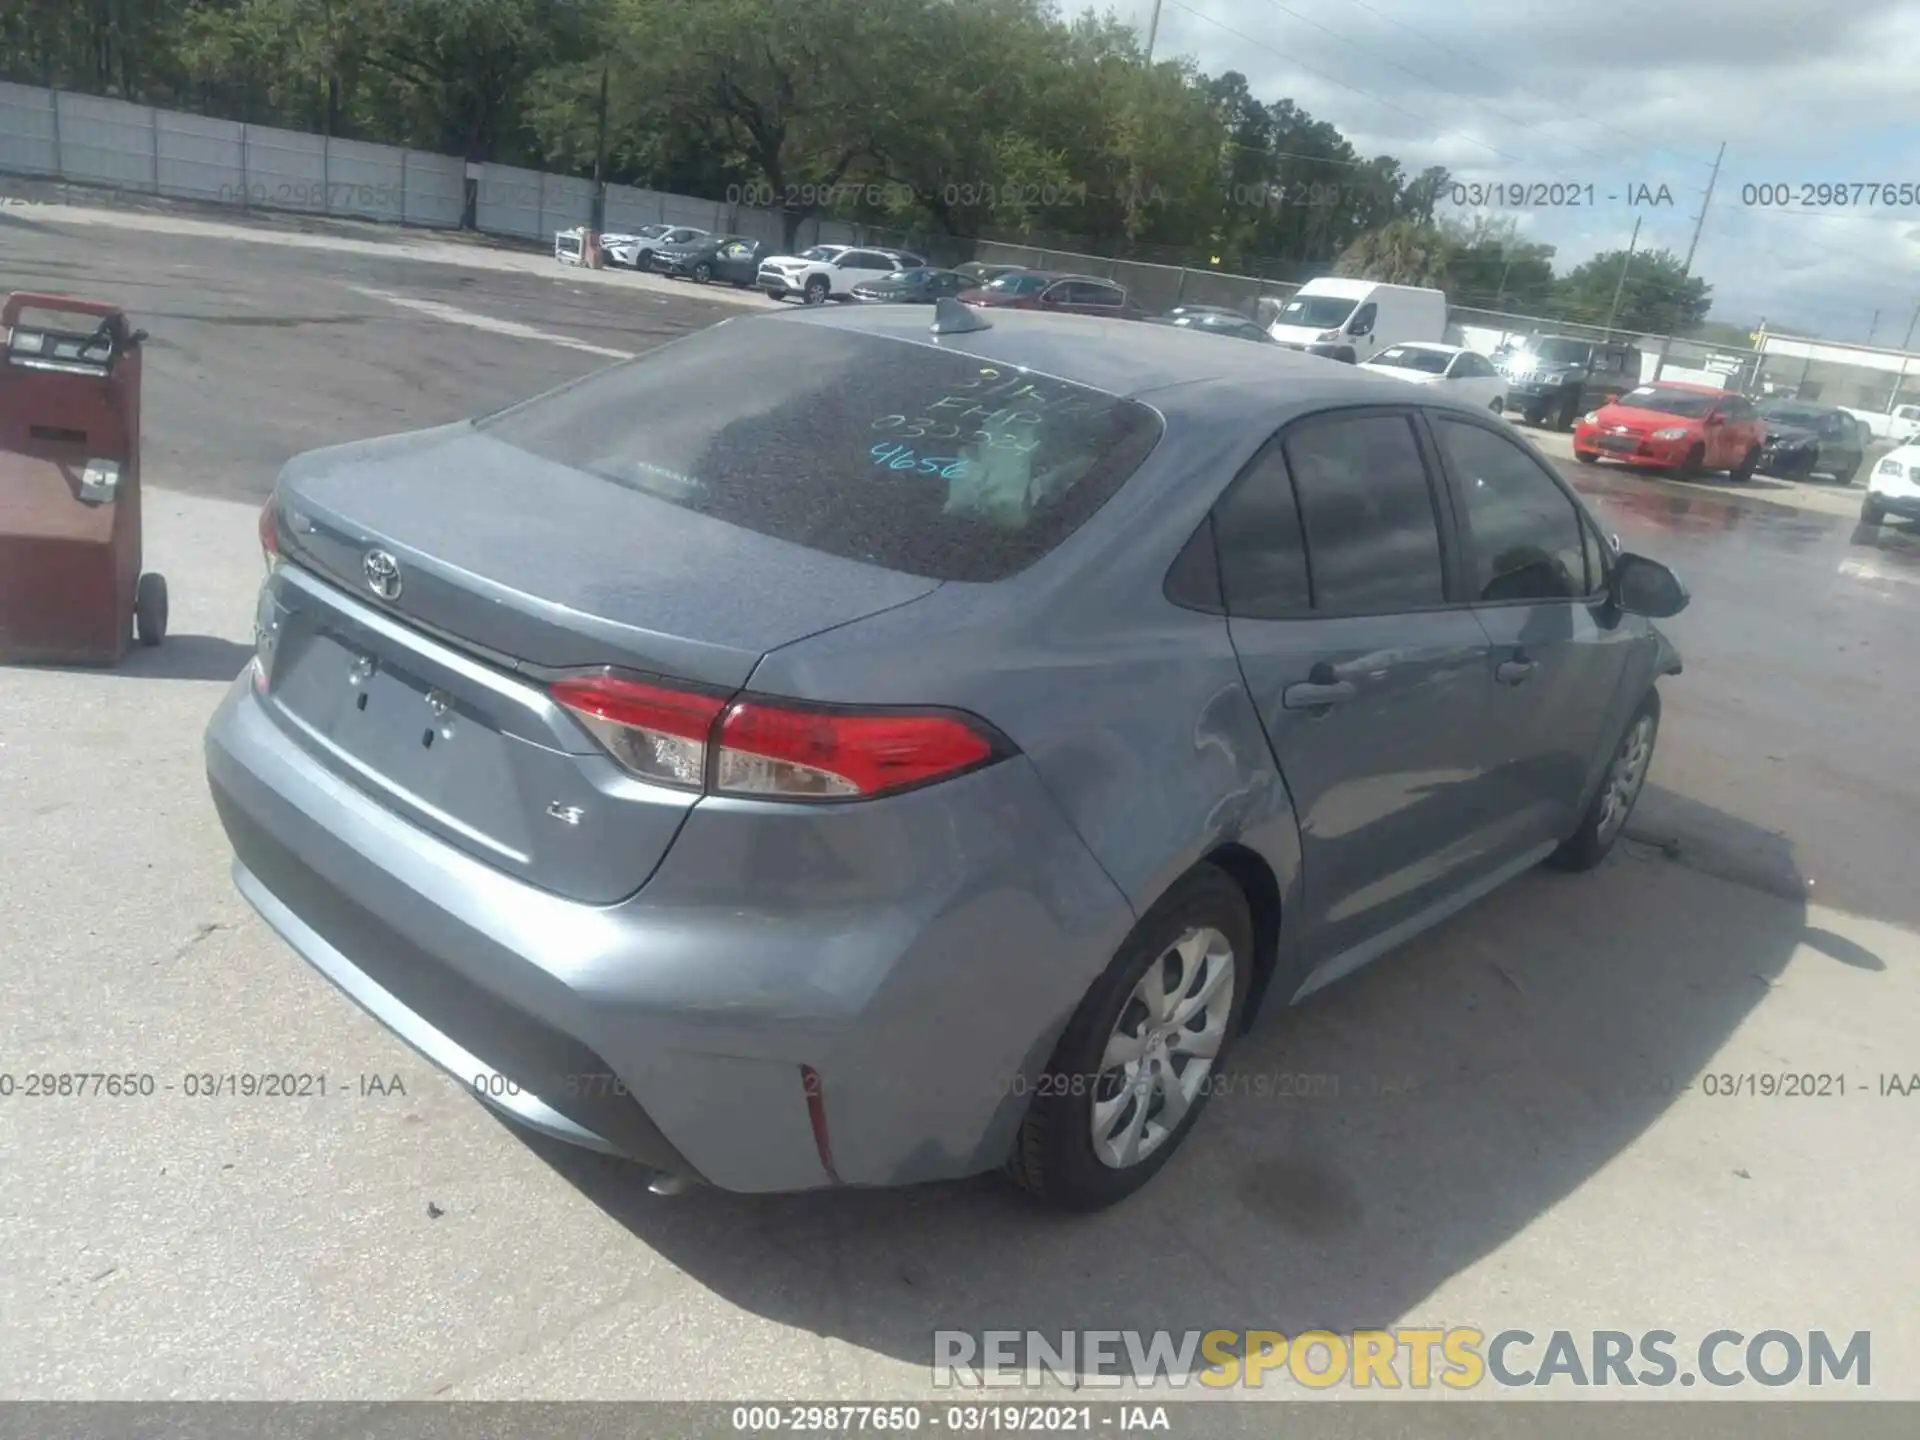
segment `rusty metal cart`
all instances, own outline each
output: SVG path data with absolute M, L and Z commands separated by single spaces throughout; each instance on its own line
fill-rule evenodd
M 130 330 L 125 313 L 112 305 L 60 296 L 15 292 L 0 307 L 0 620 L 0 663 L 118 664 L 136 634 L 142 645 L 159 645 L 167 627 L 167 590 L 161 575 L 142 572 L 140 445 L 142 331 Z

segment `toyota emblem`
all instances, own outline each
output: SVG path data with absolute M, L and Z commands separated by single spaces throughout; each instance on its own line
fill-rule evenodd
M 369 587 L 380 598 L 391 601 L 398 597 L 402 589 L 402 580 L 398 564 L 393 555 L 378 549 L 367 552 L 363 560 L 363 572 Z

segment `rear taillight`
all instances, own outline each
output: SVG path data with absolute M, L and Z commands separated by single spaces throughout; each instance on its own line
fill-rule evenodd
M 281 559 L 276 526 L 275 502 L 270 498 L 260 511 L 258 521 L 258 535 L 267 572 L 271 575 L 277 567 Z
M 720 728 L 715 787 L 720 793 L 803 799 L 839 799 L 871 796 L 913 787 L 981 766 L 997 756 L 994 741 L 969 721 L 946 713 L 879 713 L 795 709 L 751 699 L 731 706 Z
M 705 788 L 708 741 L 727 704 L 723 697 L 676 690 L 615 676 L 605 675 L 562 681 L 553 687 L 552 696 L 578 719 L 626 770 L 655 782 L 691 789 Z
M 946 711 L 814 707 L 754 697 L 734 700 L 609 674 L 557 682 L 552 692 L 627 771 L 655 782 L 722 795 L 803 801 L 839 801 L 872 798 L 951 778 L 996 761 L 1012 750 L 1003 737 L 970 717 Z

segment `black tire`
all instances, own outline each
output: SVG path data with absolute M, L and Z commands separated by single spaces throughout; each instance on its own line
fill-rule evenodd
M 1860 523 L 1864 526 L 1877 528 L 1884 522 L 1885 512 L 1870 491 L 1863 499 L 1860 514 Z
M 1860 459 L 1856 458 L 1849 464 L 1845 464 L 1839 469 L 1835 471 L 1833 478 L 1836 483 L 1844 487 L 1851 487 L 1857 479 L 1862 463 Z
M 1543 426 L 1545 418 L 1545 410 L 1537 406 L 1526 408 L 1522 411 L 1522 419 L 1528 426 L 1537 427 Z
M 642 272 L 652 272 L 654 268 L 654 252 L 650 250 L 642 250 L 636 254 L 635 268 Z
M 691 277 L 697 284 L 706 285 L 712 280 L 712 266 L 706 262 L 698 262 L 691 271 Z
M 147 572 L 137 580 L 134 611 L 135 633 L 140 644 L 147 647 L 155 647 L 161 644 L 165 636 L 168 618 L 168 593 L 164 578 L 157 573 Z
M 1704 446 L 1697 444 L 1690 448 L 1676 473 L 1678 478 L 1685 480 L 1697 479 L 1701 475 L 1704 458 Z
M 1745 482 L 1752 479 L 1756 471 L 1760 457 L 1760 447 L 1754 446 L 1749 448 L 1741 463 L 1729 472 L 1729 478 L 1737 482 Z
M 1596 464 L 1600 456 L 1595 452 L 1574 450 L 1576 460 L 1580 463 L 1590 465 Z
M 1231 1007 L 1209 1079 L 1218 1076 L 1242 1021 L 1254 960 L 1252 921 L 1245 896 L 1236 882 L 1218 868 L 1203 864 L 1189 873 L 1140 919 L 1103 975 L 1092 986 L 1071 1018 L 1035 1091 L 1007 1167 L 1009 1178 L 1032 1198 L 1051 1208 L 1084 1213 L 1113 1205 L 1143 1187 L 1179 1149 L 1204 1109 L 1211 1087 L 1203 1082 L 1181 1120 L 1146 1157 L 1122 1169 L 1108 1164 L 1095 1153 L 1093 1133 L 1094 1090 L 1119 1072 L 1099 1073 L 1107 1045 L 1134 1001 L 1135 986 L 1169 955 L 1175 942 L 1193 928 L 1211 928 L 1227 939 L 1233 962 Z
M 1572 430 L 1579 416 L 1579 395 L 1575 393 L 1568 396 L 1561 405 L 1557 415 L 1555 429 L 1564 432 Z
M 1644 786 L 1657 744 L 1661 705 L 1657 689 L 1651 688 L 1628 721 L 1608 758 L 1608 768 L 1577 830 L 1544 862 L 1551 868 L 1565 872 L 1583 872 L 1600 865 L 1625 829 Z M 1645 738 L 1646 752 L 1622 811 L 1616 819 L 1609 816 L 1607 801 L 1612 790 L 1615 774 L 1643 719 L 1651 722 Z
M 824 303 L 830 295 L 830 284 L 824 276 L 814 275 L 807 280 L 802 293 L 804 303 L 811 306 L 816 306 Z

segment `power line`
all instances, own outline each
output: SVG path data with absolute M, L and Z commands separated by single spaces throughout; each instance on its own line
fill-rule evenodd
M 1519 93 L 1558 105 L 1558 100 L 1520 87 L 1508 77 L 1431 36 L 1375 9 L 1361 0 L 1345 0 L 1350 4 L 1481 70 Z M 1575 118 L 1595 125 L 1643 145 L 1648 143 L 1645 138 L 1577 112 L 1570 112 Z M 1709 162 L 1665 146 L 1649 145 L 1648 148 L 1671 155 L 1706 169 Z

